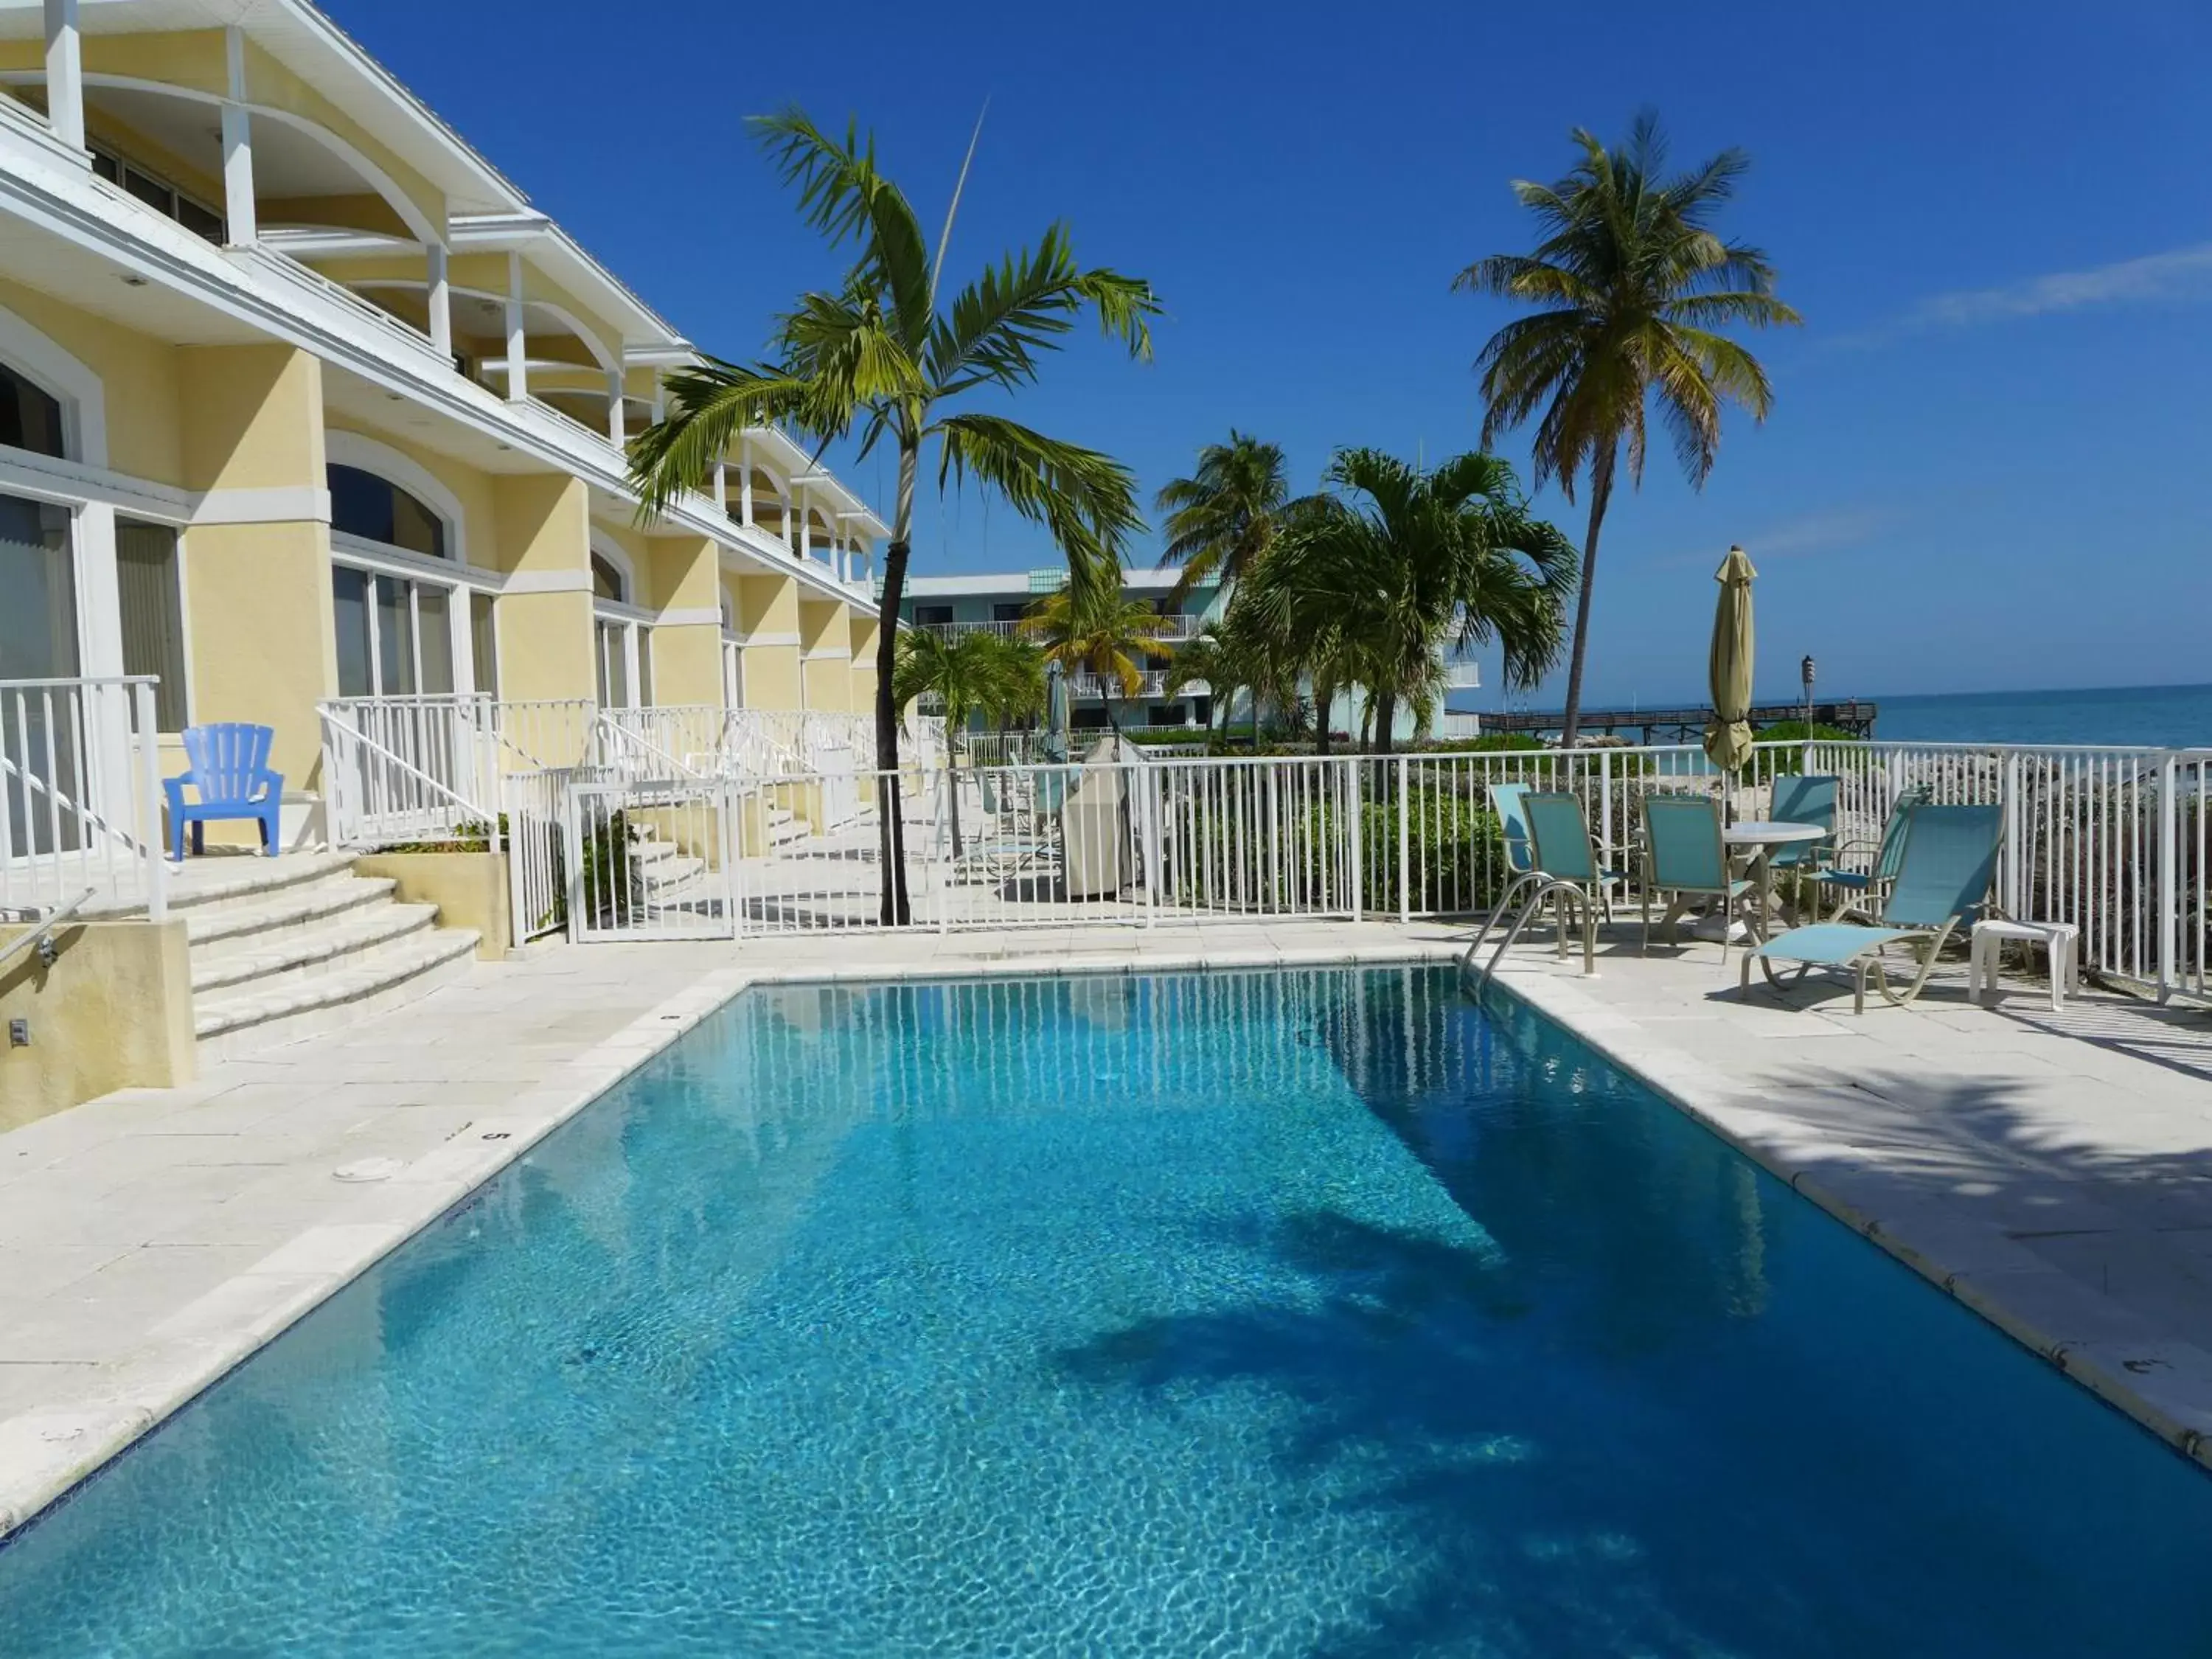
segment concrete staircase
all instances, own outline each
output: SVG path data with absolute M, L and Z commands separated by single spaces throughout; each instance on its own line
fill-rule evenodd
M 232 1057 L 317 1034 L 403 1004 L 467 972 L 479 937 L 474 930 L 439 927 L 435 906 L 398 902 L 392 879 L 356 875 L 350 854 L 296 854 L 272 862 L 240 859 L 239 876 L 179 891 L 171 899 L 172 915 L 185 921 L 190 945 L 195 1024 L 203 1059 Z

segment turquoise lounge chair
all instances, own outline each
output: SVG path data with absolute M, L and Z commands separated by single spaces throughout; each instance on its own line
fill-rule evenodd
M 1642 884 L 1643 939 L 1640 951 L 1647 954 L 1651 928 L 1651 901 L 1656 893 L 1668 896 L 1662 923 L 1670 945 L 1675 942 L 1677 920 L 1692 899 L 1718 900 L 1723 925 L 1721 941 L 1723 963 L 1736 915 L 1737 901 L 1751 888 L 1751 882 L 1731 876 L 1717 804 L 1705 794 L 1645 794 L 1641 803 L 1644 830 L 1644 878 Z
M 1839 921 L 1856 910 L 1874 920 L 1864 908 L 1870 897 L 1877 904 L 1895 878 L 1904 845 L 1904 825 L 1910 809 L 1929 803 L 1932 792 L 1926 785 L 1911 785 L 1899 792 L 1879 842 L 1850 842 L 1837 849 L 1833 864 L 1814 873 L 1813 879 L 1838 899 L 1830 920 Z M 1871 853 L 1864 871 L 1843 867 L 1847 860 Z
M 283 777 L 267 765 L 275 732 L 267 726 L 228 722 L 190 726 L 181 735 L 191 769 L 165 781 L 173 862 L 182 862 L 186 825 L 190 825 L 194 854 L 204 854 L 204 825 L 207 821 L 257 820 L 265 855 L 275 857 L 280 849 Z M 188 803 L 184 796 L 189 784 L 199 798 Z
M 1527 886 L 1541 878 L 1534 865 L 1523 803 L 1529 787 L 1522 783 L 1489 784 L 1486 789 L 1492 811 L 1499 822 L 1506 864 L 1507 880 L 1485 927 L 1500 920 Z
M 1984 904 L 1994 874 L 2002 827 L 2002 807 L 1921 805 L 1906 811 L 1896 878 L 1881 906 L 1878 926 L 1830 922 L 1795 928 L 1744 956 L 1741 987 L 1747 995 L 1753 960 L 1772 978 L 1774 962 L 1801 963 L 1797 977 L 1815 966 L 1854 971 L 1855 1012 L 1863 1013 L 1869 971 L 1883 999 L 1901 1006 L 1914 1001 L 1928 980 L 1940 949 L 1958 923 Z M 1901 994 L 1889 988 L 1881 953 L 1900 943 L 1917 953 L 1917 972 Z

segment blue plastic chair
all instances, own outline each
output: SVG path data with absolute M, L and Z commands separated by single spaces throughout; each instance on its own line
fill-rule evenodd
M 1737 902 L 1752 884 L 1731 875 L 1717 803 L 1705 795 L 1655 793 L 1644 796 L 1641 803 L 1644 830 L 1644 865 L 1642 888 L 1643 939 L 1640 951 L 1648 952 L 1651 925 L 1651 897 L 1656 893 L 1668 896 L 1662 923 L 1670 945 L 1675 941 L 1677 920 L 1692 899 L 1718 899 L 1723 920 L 1722 951 L 1724 964 Z
M 1996 805 L 1923 805 L 1907 809 L 1897 874 L 1875 927 L 1832 921 L 1793 929 L 1744 956 L 1741 989 L 1747 994 L 1752 963 L 1757 960 L 1771 980 L 1776 960 L 1801 963 L 1798 977 L 1814 966 L 1855 971 L 1855 1012 L 1863 1013 L 1869 970 L 1880 995 L 1900 1007 L 1915 1000 L 1931 973 L 1937 954 L 1954 927 L 1984 903 L 1994 876 L 2002 830 L 2002 807 Z M 1918 955 L 1917 973 L 1902 994 L 1889 988 L 1881 953 L 1893 944 L 1905 944 Z
M 275 856 L 281 842 L 282 776 L 267 766 L 275 733 L 270 726 L 227 722 L 188 727 L 181 736 L 191 769 L 182 775 L 164 781 L 169 814 L 173 860 L 182 861 L 185 826 L 190 823 L 194 854 L 204 854 L 203 824 L 213 821 L 258 820 L 265 855 Z M 187 803 L 184 793 L 188 783 L 197 791 L 198 800 Z
M 1792 775 L 1776 777 L 1772 787 L 1769 817 L 1774 821 L 1820 824 L 1827 833 L 1820 840 L 1771 848 L 1767 854 L 1770 870 L 1818 868 L 1832 860 L 1839 779 L 1831 775 Z

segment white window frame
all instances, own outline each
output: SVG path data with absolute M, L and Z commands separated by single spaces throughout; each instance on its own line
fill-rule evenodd
M 720 596 L 720 613 L 722 665 L 722 688 L 726 711 L 744 708 L 743 636 L 736 628 L 733 605 L 726 589 Z
M 618 600 L 605 599 L 594 592 L 592 601 L 595 690 L 611 686 L 607 649 L 611 641 L 618 644 L 624 668 L 622 702 L 611 702 L 603 695 L 600 700 L 610 707 L 635 708 L 649 707 L 640 672 L 649 661 L 653 613 L 634 602 L 638 590 L 635 562 L 619 544 L 594 532 L 589 538 L 589 552 L 605 559 L 620 576 L 623 596 Z
M 368 666 L 372 696 L 435 697 L 496 693 L 496 687 L 477 687 L 470 595 L 480 592 L 498 595 L 504 579 L 469 565 L 465 539 L 465 513 L 457 495 L 428 470 L 401 452 L 358 433 L 335 428 L 325 434 L 325 462 L 366 471 L 416 498 L 441 519 L 447 557 L 434 557 L 337 530 L 330 531 L 331 563 L 368 574 Z M 380 576 L 407 582 L 410 645 L 418 686 L 422 660 L 420 590 L 426 584 L 447 591 L 448 648 L 453 684 L 449 693 L 397 692 L 381 689 L 381 629 L 374 582 Z

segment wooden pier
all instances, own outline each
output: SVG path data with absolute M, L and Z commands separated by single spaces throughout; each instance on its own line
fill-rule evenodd
M 1670 708 L 1583 710 L 1579 722 L 1581 733 L 1618 736 L 1625 732 L 1638 732 L 1640 744 L 1698 742 L 1711 717 L 1710 706 Z M 1879 708 L 1873 701 L 1814 702 L 1811 713 L 1814 724 L 1832 726 L 1863 740 L 1872 736 Z M 1480 717 L 1484 733 L 1553 734 L 1562 727 L 1561 712 L 1485 712 Z M 1755 705 L 1749 712 L 1749 721 L 1756 727 L 1805 719 L 1805 703 Z

